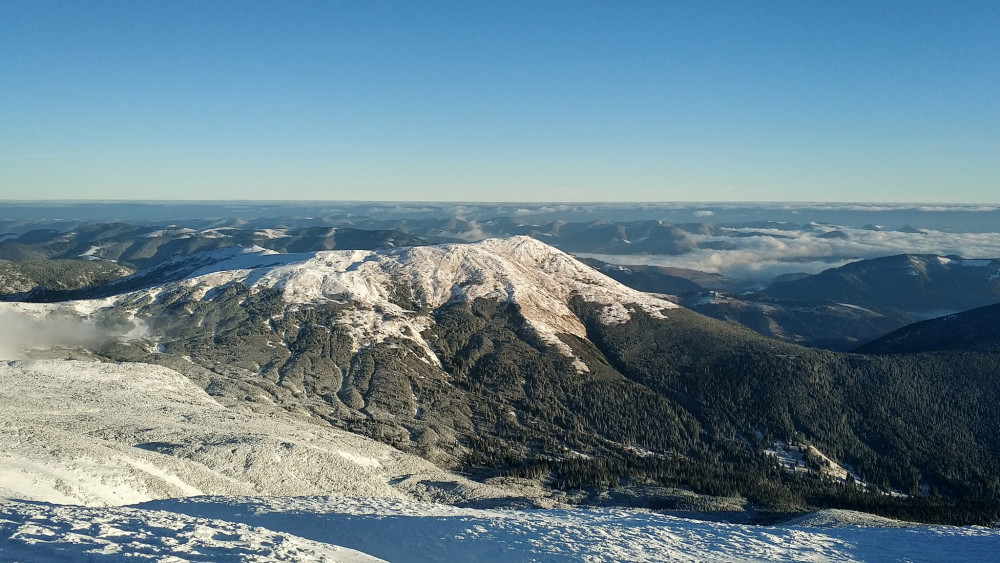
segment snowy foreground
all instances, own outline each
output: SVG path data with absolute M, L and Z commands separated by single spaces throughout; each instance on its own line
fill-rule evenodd
M 0 561 L 378 561 L 899 561 L 992 561 L 1000 551 L 1000 530 L 969 527 L 903 526 L 897 522 L 847 512 L 826 511 L 780 526 L 766 527 L 695 521 L 636 509 L 506 509 L 460 508 L 440 502 L 485 506 L 505 505 L 505 496 L 552 504 L 541 490 L 524 483 L 475 483 L 378 442 L 310 422 L 307 417 L 274 409 L 225 408 L 179 373 L 160 366 L 56 360 L 0 363 Z
M 850 524 L 855 514 L 829 511 L 792 525 L 761 527 L 695 521 L 647 512 L 609 509 L 490 510 L 461 508 L 412 501 L 315 497 L 283 498 L 197 497 L 153 502 L 137 507 L 91 508 L 11 501 L 0 504 L 0 561 L 144 561 L 374 561 L 378 558 L 391 561 L 900 561 L 993 561 L 1000 548 L 1000 534 L 997 530 L 935 526 L 877 527 Z

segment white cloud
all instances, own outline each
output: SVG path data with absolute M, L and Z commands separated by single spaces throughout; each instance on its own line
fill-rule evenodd
M 714 212 L 710 210 L 697 210 L 692 214 L 696 217 L 710 217 L 714 215 Z
M 123 326 L 105 327 L 90 319 L 53 313 L 37 316 L 25 313 L 16 309 L 0 310 L 0 360 L 10 360 L 23 358 L 27 350 L 38 348 L 48 348 L 61 346 L 93 348 L 124 337 L 139 336 L 145 327 L 138 327 L 133 323 Z
M 838 227 L 849 238 L 820 238 L 820 233 L 805 231 L 756 230 L 764 235 L 738 238 L 700 235 L 691 235 L 699 242 L 728 242 L 736 247 L 728 250 L 703 249 L 677 256 L 655 255 L 591 255 L 599 259 L 620 264 L 645 264 L 683 268 L 721 274 L 733 278 L 760 281 L 766 281 L 780 274 L 796 272 L 815 273 L 858 260 L 905 253 L 917 254 L 958 255 L 968 258 L 1000 258 L 1000 233 L 950 233 L 928 229 L 925 234 L 890 231 L 872 231 L 861 229 Z

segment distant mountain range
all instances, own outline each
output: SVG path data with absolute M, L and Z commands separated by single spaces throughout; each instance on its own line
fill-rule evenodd
M 109 260 L 137 268 L 147 268 L 178 256 L 185 256 L 201 251 L 237 246 L 258 246 L 280 252 L 307 252 L 338 248 L 355 249 L 421 245 L 422 241 L 407 234 L 396 231 L 362 230 L 349 228 L 309 227 L 294 229 L 253 229 L 234 227 L 221 227 L 197 230 L 176 226 L 157 227 L 132 225 L 120 223 L 103 223 L 84 226 L 74 230 L 37 229 L 0 241 L 0 259 L 17 262 L 51 259 Z
M 570 221 L 563 219 L 534 219 L 530 216 L 496 216 L 474 219 L 447 216 L 397 217 L 383 209 L 368 209 L 369 214 L 339 214 L 319 216 L 245 217 L 179 218 L 173 221 L 151 221 L 139 225 L 97 221 L 0 220 L 0 258 L 17 261 L 61 254 L 71 257 L 89 251 L 88 240 L 108 247 L 108 257 L 120 252 L 122 261 L 149 258 L 139 247 L 110 249 L 112 241 L 143 242 L 126 236 L 157 238 L 163 234 L 176 237 L 180 230 L 210 234 L 242 245 L 259 244 L 263 238 L 285 238 L 290 251 L 321 250 L 329 241 L 323 242 L 330 228 L 343 230 L 344 244 L 350 231 L 401 233 L 429 243 L 470 242 L 491 238 L 528 235 L 568 252 L 604 255 L 633 255 L 676 256 L 699 250 L 733 250 L 741 247 L 742 241 L 766 240 L 791 241 L 805 233 L 819 240 L 847 240 L 861 233 L 880 231 L 924 235 L 928 232 L 907 225 L 895 230 L 872 226 L 862 229 L 815 222 L 801 223 L 767 220 L 750 220 L 722 223 L 700 222 L 671 222 L 663 219 Z M 72 233 L 72 240 L 59 241 L 59 236 Z M 407 242 L 402 238 L 394 244 L 402 247 Z
M 588 262 L 611 277 L 633 288 L 676 294 L 680 304 L 711 317 L 741 324 L 768 336 L 805 345 L 845 351 L 897 329 L 921 320 L 1000 302 L 1000 259 L 966 259 L 956 256 L 918 255 L 898 255 L 855 262 L 814 275 L 784 276 L 761 290 L 752 290 L 750 284 L 710 274 L 650 266 L 619 266 L 592 260 Z
M 1000 302 L 1000 259 L 965 259 L 958 256 L 918 255 L 898 255 L 855 262 L 811 276 L 793 281 L 773 283 L 761 292 L 762 296 L 786 301 L 801 300 L 815 300 L 820 297 L 830 301 L 843 302 L 863 307 L 896 308 L 918 316 L 940 312 L 956 312 L 993 303 Z

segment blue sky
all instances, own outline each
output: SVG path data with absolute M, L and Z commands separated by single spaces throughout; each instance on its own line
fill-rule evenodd
M 997 203 L 1000 194 L 1000 2 L 766 2 L 184 2 L 0 1 L 0 199 L 223 199 L 565 201 L 894 201 Z

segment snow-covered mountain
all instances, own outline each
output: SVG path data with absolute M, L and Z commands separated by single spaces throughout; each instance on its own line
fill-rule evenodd
M 443 306 L 482 298 L 514 304 L 541 339 L 572 358 L 572 350 L 557 336 L 561 334 L 586 338 L 586 329 L 569 307 L 572 297 L 603 305 L 602 319 L 607 322 L 623 322 L 638 308 L 657 317 L 677 305 L 663 298 L 630 289 L 613 281 L 562 252 L 527 236 L 489 240 L 474 244 L 452 244 L 373 251 L 364 250 L 285 254 L 258 247 L 229 247 L 176 258 L 102 288 L 99 293 L 112 299 L 78 301 L 53 306 L 25 304 L 7 305 L 8 310 L 33 311 L 36 317 L 52 311 L 86 311 L 91 315 L 125 311 L 142 319 L 149 310 L 169 299 L 177 301 L 179 293 L 192 303 L 214 299 L 222 288 L 244 285 L 252 296 L 266 290 L 280 291 L 286 309 L 334 303 L 351 306 L 336 322 L 351 329 L 354 351 L 392 337 L 413 340 L 436 365 L 441 363 L 419 335 L 432 321 L 433 312 Z M 588 369 L 584 362 L 575 363 L 582 372 Z
M 569 307 L 572 296 L 603 305 L 602 319 L 609 323 L 628 320 L 633 305 L 657 317 L 677 305 L 665 299 L 629 289 L 609 279 L 562 252 L 527 236 L 504 239 L 490 239 L 474 244 L 452 244 L 377 251 L 335 251 L 300 254 L 281 254 L 256 247 L 234 254 L 230 248 L 216 253 L 218 259 L 207 259 L 208 265 L 188 274 L 182 285 L 192 290 L 192 298 L 204 300 L 210 292 L 234 283 L 246 284 L 251 294 L 267 289 L 280 291 L 286 306 L 313 305 L 331 302 L 352 305 L 350 315 L 340 320 L 351 326 L 356 349 L 382 341 L 391 336 L 409 338 L 422 345 L 417 336 L 431 321 L 430 314 L 445 305 L 482 298 L 515 304 L 531 327 L 545 341 L 569 355 L 573 354 L 557 335 L 564 334 L 586 338 L 586 329 Z M 130 303 L 139 303 L 177 290 L 167 285 L 129 296 Z M 115 307 L 127 306 L 128 300 L 116 300 Z M 428 347 L 427 357 L 440 363 Z
M 103 288 L 123 292 L 108 297 L 51 304 L 0 303 L 0 311 L 30 317 L 34 334 L 56 317 L 77 333 L 104 335 L 105 353 L 118 359 L 157 362 L 181 371 L 227 403 L 250 400 L 300 409 L 340 427 L 364 433 L 416 451 L 437 462 L 450 466 L 467 454 L 468 443 L 462 438 L 477 424 L 462 389 L 455 387 L 454 354 L 469 354 L 468 345 L 450 341 L 472 335 L 464 319 L 442 325 L 442 319 L 483 304 L 507 308 L 496 319 L 518 334 L 521 359 L 547 355 L 568 375 L 590 373 L 593 350 L 587 344 L 587 329 L 572 304 L 578 301 L 598 308 L 600 323 L 623 323 L 637 312 L 658 319 L 677 306 L 661 297 L 628 289 L 560 251 L 527 236 L 458 245 L 454 244 L 370 251 L 365 250 L 283 254 L 258 247 L 219 249 L 173 259 Z M 606 363 L 601 360 L 592 368 L 605 371 Z M 143 289 L 129 291 L 141 277 Z

